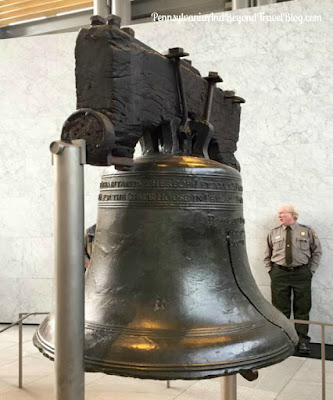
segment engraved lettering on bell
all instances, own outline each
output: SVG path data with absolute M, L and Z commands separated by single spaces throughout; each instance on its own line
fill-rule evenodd
M 242 192 L 242 187 L 239 183 L 233 182 L 222 182 L 218 180 L 218 177 L 210 178 L 208 175 L 203 178 L 195 177 L 195 179 L 166 179 L 161 177 L 157 177 L 154 179 L 145 179 L 141 181 L 137 180 L 110 180 L 110 175 L 104 177 L 104 180 L 101 182 L 100 187 L 102 189 L 115 188 L 140 188 L 144 187 L 153 188 L 157 187 L 164 188 L 177 188 L 182 189 L 187 188 L 198 189 L 200 188 L 210 190 L 216 190 L 237 191 Z
M 228 226 L 234 224 L 243 224 L 245 223 L 245 219 L 241 217 L 237 218 L 233 218 L 225 217 L 221 218 L 211 214 L 208 214 L 207 216 L 208 220 L 208 224 L 219 225 L 225 225 L 227 224 Z

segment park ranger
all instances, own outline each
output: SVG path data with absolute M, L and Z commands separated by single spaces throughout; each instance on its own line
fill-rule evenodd
M 264 263 L 269 272 L 271 280 L 272 304 L 284 314 L 288 318 L 290 318 L 291 312 L 291 305 L 293 308 L 294 319 L 303 320 L 309 320 L 309 315 L 311 307 L 311 285 L 312 277 L 318 267 L 322 252 L 320 243 L 316 233 L 312 229 L 307 226 L 297 223 L 298 214 L 292 205 L 284 205 L 278 210 L 278 215 L 281 225 L 271 230 L 267 237 L 267 243 L 265 251 Z M 308 330 L 308 325 L 302 324 L 296 324 L 295 327 L 299 337 L 298 350 L 300 354 L 310 354 Z M 291 303 L 293 296 L 293 306 Z

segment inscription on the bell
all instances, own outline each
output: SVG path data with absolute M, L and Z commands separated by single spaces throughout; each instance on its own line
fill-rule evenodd
M 241 194 L 242 190 L 242 186 L 236 181 L 230 179 L 212 176 L 196 177 L 181 177 L 176 176 L 172 177 L 160 176 L 147 176 L 143 179 L 136 179 L 135 175 L 119 177 L 115 176 L 106 177 L 101 183 L 101 192 L 99 196 L 99 201 L 108 202 L 134 202 L 178 203 L 189 204 L 193 203 L 210 204 L 240 204 L 243 202 Z
M 126 194 L 108 194 L 106 195 L 99 195 L 99 200 L 106 201 L 126 201 L 127 199 Z
M 138 181 L 130 181 L 123 180 L 119 181 L 107 181 L 101 182 L 100 187 L 101 188 L 129 188 L 142 187 L 142 182 Z
M 240 196 L 221 193 L 209 193 L 173 192 L 167 192 L 163 191 L 159 192 L 129 192 L 107 193 L 101 193 L 99 196 L 99 201 L 145 201 L 168 202 L 179 202 L 210 203 L 242 203 L 242 199 Z
M 242 192 L 242 186 L 236 182 L 221 182 L 217 180 L 210 180 L 206 178 L 204 179 L 145 179 L 141 181 L 131 180 L 119 180 L 105 181 L 101 182 L 100 187 L 101 189 L 114 188 L 162 188 L 185 189 L 197 189 L 218 190 L 235 191 Z

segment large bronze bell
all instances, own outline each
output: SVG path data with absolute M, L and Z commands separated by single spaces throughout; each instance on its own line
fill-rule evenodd
M 297 335 L 289 321 L 262 297 L 251 274 L 246 254 L 242 200 L 242 185 L 237 163 L 233 155 L 238 138 L 241 104 L 245 100 L 213 86 L 222 80 L 215 71 L 203 79 L 191 63 L 179 60 L 188 54 L 180 48 L 172 48 L 165 57 L 137 40 L 130 31 L 121 30 L 119 18 L 110 16 L 106 20 L 93 16 L 91 28 L 80 30 L 76 45 L 76 78 L 78 111 L 65 122 L 61 140 L 86 139 L 87 164 L 131 166 L 134 147 L 140 138 L 144 156 L 135 160 L 133 168 L 102 176 L 96 234 L 91 264 L 86 275 L 85 319 L 85 370 L 110 374 L 157 379 L 197 379 L 244 372 L 279 362 L 293 353 Z M 35 344 L 47 357 L 54 358 L 55 315 L 51 313 L 39 327 L 34 339 Z
M 86 276 L 85 325 L 85 371 L 99 371 L 103 373 L 154 379 L 198 379 L 230 374 L 267 366 L 280 361 L 292 354 L 298 337 L 288 320 L 262 297 L 251 274 L 246 253 L 242 199 L 242 185 L 239 171 L 206 158 L 160 154 L 137 158 L 132 171 L 121 171 L 103 176 L 100 189 L 96 236 L 91 264 Z M 48 357 L 54 358 L 54 315 L 50 314 L 40 326 L 34 338 L 35 345 Z

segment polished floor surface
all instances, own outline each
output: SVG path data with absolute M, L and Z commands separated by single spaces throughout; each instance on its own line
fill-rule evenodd
M 25 325 L 23 335 L 23 388 L 18 390 L 18 328 L 14 327 L 0 334 L 0 400 L 54 400 L 55 379 L 53 370 L 54 364 L 39 353 L 32 343 L 31 339 L 36 328 L 35 326 Z M 211 400 L 221 400 L 220 385 L 220 378 L 208 380 L 190 381 L 172 381 L 170 389 L 166 387 L 166 382 L 109 376 L 98 373 L 86 373 L 85 378 L 85 400 L 92 400 Z M 321 400 L 321 361 L 313 359 L 296 357 L 291 357 L 279 364 L 260 370 L 257 381 L 249 382 L 238 376 L 237 381 L 237 400 Z M 326 361 L 326 400 L 333 399 L 333 361 Z M 0 324 L 0 329 L 5 326 Z

